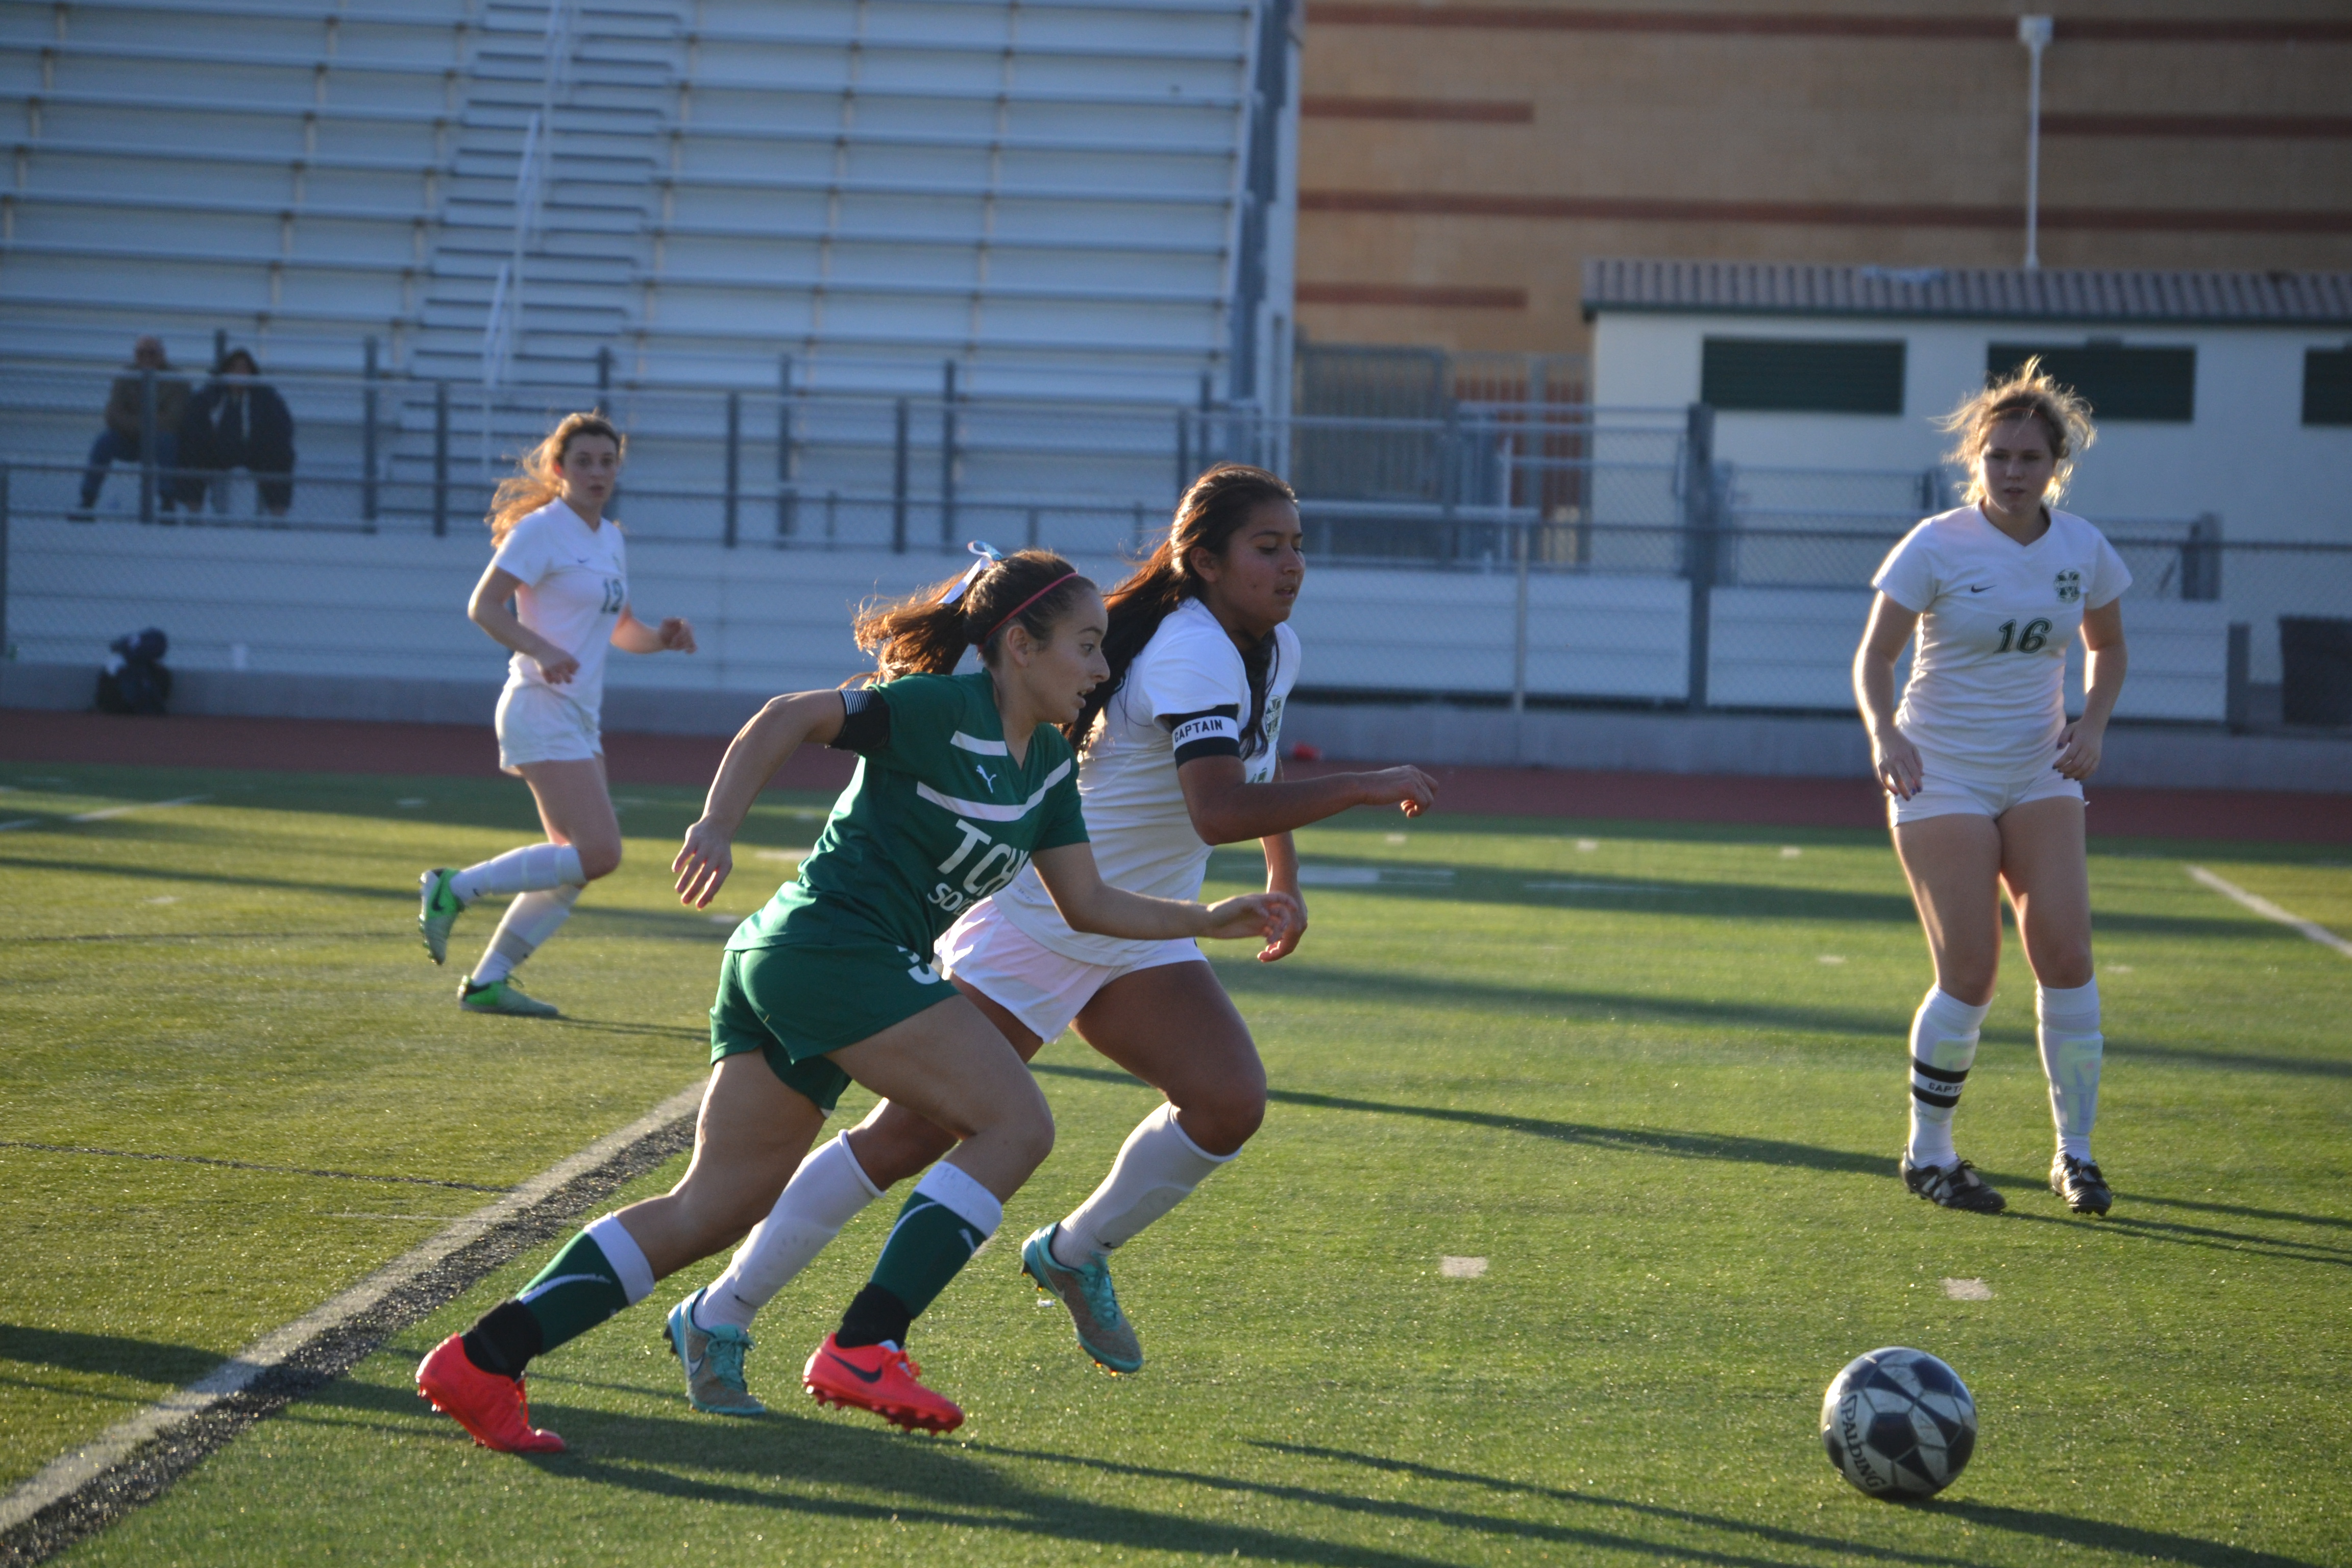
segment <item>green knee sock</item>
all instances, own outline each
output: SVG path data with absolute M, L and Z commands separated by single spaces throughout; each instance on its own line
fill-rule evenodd
M 543 1342 L 536 1353 L 541 1353 L 583 1334 L 650 1293 L 656 1280 L 645 1255 L 614 1215 L 607 1215 L 574 1237 L 516 1298 L 539 1323 Z
M 942 1163 L 932 1167 L 905 1204 L 872 1274 L 871 1283 L 891 1292 L 914 1317 L 925 1310 L 994 1231 L 1002 1217 L 1002 1203 L 959 1167 Z

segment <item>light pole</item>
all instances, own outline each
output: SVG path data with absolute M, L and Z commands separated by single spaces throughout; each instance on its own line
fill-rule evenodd
M 2042 67 L 2043 51 L 2051 42 L 2053 29 L 2053 18 L 2046 15 L 2029 15 L 2019 17 L 2018 38 L 2030 51 L 2030 69 L 2025 251 L 2023 264 L 2026 269 L 2038 269 L 2038 200 Z

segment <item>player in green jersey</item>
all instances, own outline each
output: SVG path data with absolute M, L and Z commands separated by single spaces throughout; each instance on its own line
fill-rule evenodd
M 658 1279 L 732 1245 L 768 1212 L 845 1084 L 854 1080 L 957 1134 L 959 1147 L 920 1181 L 900 1213 L 868 1282 L 809 1361 L 803 1381 L 820 1402 L 866 1408 L 908 1429 L 952 1430 L 962 1411 L 922 1384 L 903 1349 L 908 1327 L 995 1229 L 1004 1203 L 1051 1151 L 1052 1117 L 1026 1067 L 993 1025 L 931 968 L 931 945 L 957 914 L 1034 864 L 1072 929 L 1134 939 L 1255 937 L 1278 946 L 1302 917 L 1297 900 L 1276 892 L 1206 904 L 1130 895 L 1100 881 L 1079 809 L 1073 755 L 1061 732 L 1108 671 L 1099 647 L 1108 618 L 1098 591 L 1057 555 L 1029 551 L 981 562 L 961 578 L 860 617 L 857 641 L 876 655 L 879 682 L 862 690 L 810 692 L 774 699 L 736 736 L 674 866 L 684 902 L 706 908 L 731 870 L 731 838 L 758 793 L 800 744 L 812 741 L 860 753 L 859 766 L 798 877 L 730 939 L 712 1014 L 712 1067 L 689 1170 L 671 1193 L 602 1217 L 572 1238 L 523 1290 L 437 1347 L 417 1369 L 418 1391 L 488 1447 L 511 1451 L 559 1450 L 562 1439 L 530 1426 L 522 1378 L 527 1363 L 644 1298 Z M 681 1358 L 740 1358 L 749 1339 L 671 1322 L 671 1343 Z M 950 675 L 967 647 L 980 649 L 980 670 Z

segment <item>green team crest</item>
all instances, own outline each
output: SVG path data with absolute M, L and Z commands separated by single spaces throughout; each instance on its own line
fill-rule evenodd
M 2071 604 L 2079 600 L 2082 593 L 2080 571 L 2065 570 L 2056 574 L 2055 583 L 2057 598 L 2062 603 Z

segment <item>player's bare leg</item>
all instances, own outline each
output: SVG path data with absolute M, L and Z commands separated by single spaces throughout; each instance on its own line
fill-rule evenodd
M 1911 1133 L 1900 1167 L 1908 1190 L 1942 1206 L 1986 1213 L 2000 1210 L 2006 1204 L 1952 1148 L 1951 1123 L 1978 1046 L 1979 1028 L 1994 993 L 2000 948 L 2000 887 L 2002 839 L 1993 820 L 1970 813 L 1954 813 L 1897 825 L 1892 831 L 1930 950 L 1937 980 L 1914 1018 L 1911 1037 Z
M 2084 803 L 2069 798 L 2039 801 L 2014 807 L 1999 821 L 2002 840 L 2002 876 L 2013 900 L 2028 960 L 2036 976 L 2038 1036 L 2058 1140 L 2051 1174 L 2052 1190 L 2075 1213 L 2103 1215 L 2112 1207 L 2113 1194 L 2089 1147 L 2105 1048 L 2093 957 Z

